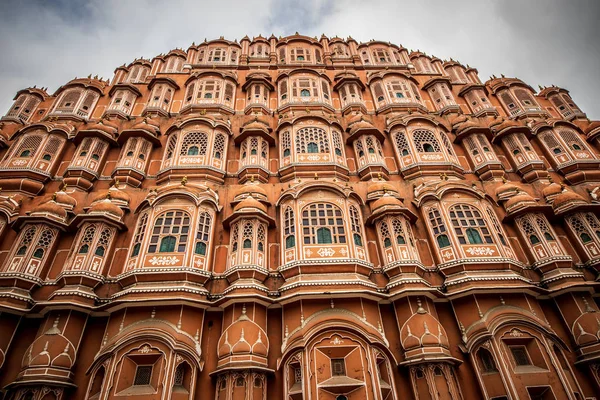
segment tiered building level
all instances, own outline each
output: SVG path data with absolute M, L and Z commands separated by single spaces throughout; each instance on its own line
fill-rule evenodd
M 244 38 L 238 43 L 221 38 L 118 67 L 111 81 L 90 77 L 72 79 L 52 94 L 37 87 L 20 90 L 0 125 L 0 382 L 3 400 L 212 399 L 216 400 L 591 399 L 600 395 L 600 317 L 597 279 L 600 269 L 600 121 L 590 121 L 564 88 L 552 86 L 536 90 L 517 78 L 500 77 L 481 82 L 476 69 L 383 42 L 295 35 L 283 38 Z

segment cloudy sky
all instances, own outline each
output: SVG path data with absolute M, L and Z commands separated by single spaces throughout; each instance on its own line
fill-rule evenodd
M 232 0 L 226 1 L 176 0 L 1 0 L 0 7 L 0 116 L 7 111 L 17 90 L 33 85 L 48 87 L 51 94 L 62 84 L 76 76 L 97 75 L 112 79 L 115 67 L 141 56 L 149 58 L 177 47 L 187 49 L 191 43 L 222 36 L 231 40 L 260 34 L 282 36 L 299 32 L 310 36 L 321 35 L 346 37 L 350 35 L 359 41 L 377 39 L 400 44 L 409 49 L 419 49 L 444 59 L 451 58 L 478 68 L 483 81 L 492 75 L 516 76 L 533 86 L 554 84 L 568 89 L 576 102 L 591 118 L 600 119 L 600 102 L 596 98 L 600 90 L 600 0 L 474 0 L 470 1 L 330 0 Z

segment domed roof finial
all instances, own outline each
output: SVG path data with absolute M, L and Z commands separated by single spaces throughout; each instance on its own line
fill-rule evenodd
M 420 298 L 417 298 L 417 303 L 418 307 L 416 312 L 419 314 L 425 314 L 426 312 L 426 311 L 422 306 L 422 304 Z
M 188 180 L 187 176 L 184 176 L 181 181 L 181 185 L 184 186 L 187 184 Z

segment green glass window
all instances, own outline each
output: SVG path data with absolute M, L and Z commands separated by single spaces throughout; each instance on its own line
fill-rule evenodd
M 446 235 L 440 235 L 437 237 L 437 241 L 440 248 L 444 248 L 450 246 L 450 242 L 448 236 Z
M 535 235 L 530 235 L 529 238 L 531 244 L 536 244 L 540 242 L 539 238 Z
M 332 238 L 331 231 L 327 228 L 320 228 L 318 229 L 317 230 L 317 243 L 320 244 L 331 244 L 332 242 Z
M 160 245 L 159 252 L 174 252 L 175 250 L 176 238 L 173 236 L 167 236 L 161 239 Z
M 316 143 L 312 142 L 307 144 L 307 152 L 310 153 L 318 153 L 319 151 L 318 146 Z
M 476 229 L 471 228 L 467 228 L 465 232 L 469 243 L 472 244 L 482 244 L 483 242 L 481 237 L 479 233 Z
M 293 235 L 291 235 L 286 238 L 286 248 L 290 248 L 295 247 L 295 236 Z
M 197 242 L 195 246 L 195 254 L 204 255 L 206 255 L 206 249 L 207 247 L 205 243 L 203 242 Z

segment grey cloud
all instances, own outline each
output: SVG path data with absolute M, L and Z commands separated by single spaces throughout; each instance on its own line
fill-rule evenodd
M 59 0 L 54 2 L 13 0 L 0 3 L 0 115 L 8 109 L 17 90 L 30 85 L 48 86 L 52 92 L 65 82 L 76 76 L 86 76 L 91 73 L 111 78 L 115 67 L 141 56 L 149 58 L 177 47 L 187 48 L 191 43 L 222 36 L 231 39 L 262 34 L 289 35 L 297 31 L 305 35 L 351 36 L 360 41 L 378 39 L 401 44 L 410 49 L 418 49 L 442 58 L 453 58 L 477 68 L 485 81 L 491 74 L 517 76 L 533 86 L 556 84 L 570 90 L 574 99 L 591 118 L 600 118 L 600 104 L 595 97 L 600 88 L 597 71 L 600 59 L 599 23 L 600 3 L 594 0 L 563 1 L 552 0 L 504 1 L 429 1 L 413 2 L 386 0 L 365 1 L 355 0 L 310 0 L 302 1 L 280 0 L 263 1 L 255 0 L 217 2 L 187 0 L 166 2 L 156 0 L 106 1 Z

